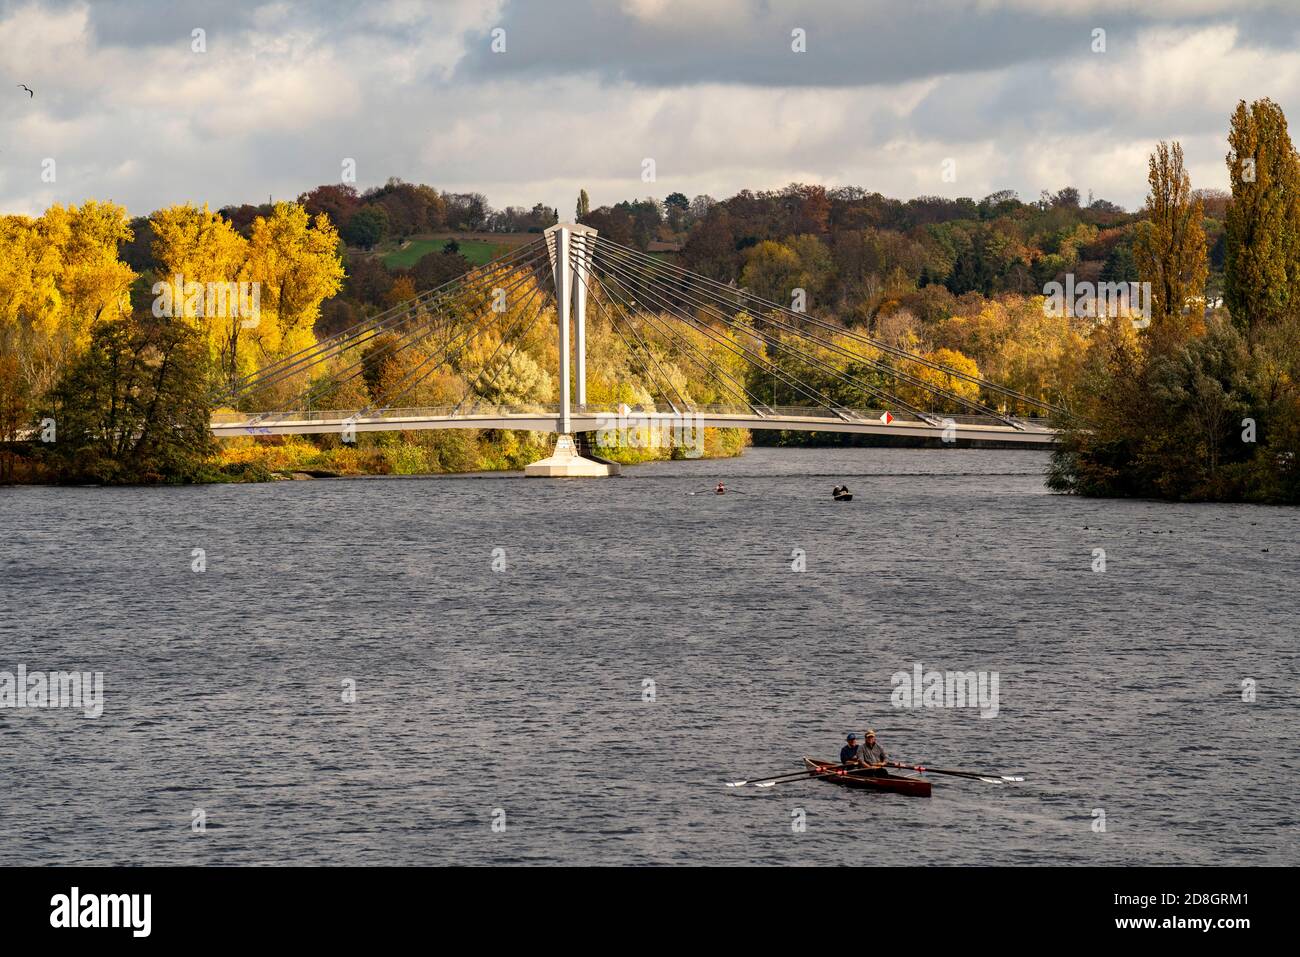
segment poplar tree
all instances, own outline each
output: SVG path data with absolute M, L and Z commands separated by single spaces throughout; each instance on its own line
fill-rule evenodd
M 1233 198 L 1225 224 L 1224 300 L 1236 324 L 1243 330 L 1271 324 L 1300 309 L 1300 167 L 1281 107 L 1267 98 L 1248 105 L 1241 100 L 1232 116 L 1229 137 L 1231 151 L 1227 157 Z
M 1203 329 L 1200 302 L 1203 298 L 1208 269 L 1206 242 L 1202 224 L 1203 210 L 1201 200 L 1193 195 L 1180 144 L 1161 141 L 1149 158 L 1149 193 L 1146 203 L 1146 219 L 1138 224 L 1133 249 L 1133 256 L 1140 281 L 1150 283 L 1152 337 L 1157 341 L 1168 344 L 1181 342 Z

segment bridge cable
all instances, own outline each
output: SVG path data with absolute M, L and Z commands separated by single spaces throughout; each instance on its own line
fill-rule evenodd
M 404 347 L 416 339 L 423 338 L 441 328 L 448 317 L 440 310 L 431 314 L 422 322 L 418 322 L 389 342 L 382 344 L 373 352 L 352 365 L 333 373 L 324 380 L 319 380 L 298 396 L 315 395 L 330 385 L 332 380 L 337 384 L 349 381 L 356 376 L 348 376 L 340 380 L 336 378 L 344 372 L 363 367 L 365 363 L 386 356 L 399 347 Z M 378 336 L 372 336 L 358 342 L 348 342 L 331 354 L 319 357 L 302 368 L 285 368 L 257 383 L 254 388 L 260 389 L 277 383 L 326 359 L 342 357 L 346 349 L 354 349 Z M 484 273 L 461 287 L 460 292 L 467 294 L 480 290 L 497 276 Z
M 1020 426 L 984 405 L 881 364 L 830 341 L 814 336 L 787 323 L 759 314 L 753 318 L 795 335 L 800 340 L 832 351 L 894 377 L 902 379 L 923 390 L 975 411 L 981 415 L 990 416 L 1019 430 Z M 872 386 L 820 358 L 796 349 L 804 358 L 831 375 L 898 407 L 906 408 L 930 424 L 936 424 L 934 414 L 923 411 L 881 388 Z M 668 287 L 671 292 L 704 310 L 711 310 L 725 323 L 737 322 L 716 305 L 686 294 L 684 290 L 674 290 Z M 776 337 L 771 337 L 770 344 L 777 348 L 789 350 L 793 348 Z
M 767 300 L 743 288 L 728 285 L 663 261 L 654 259 L 639 251 L 597 237 L 598 241 L 610 245 L 626 255 L 635 257 L 655 266 L 662 266 L 695 283 L 702 283 L 717 287 L 731 295 L 749 299 L 803 322 L 809 323 L 871 346 L 879 351 L 920 365 L 1018 400 L 1032 406 L 1066 415 L 1072 414 L 1069 410 L 983 378 L 952 368 L 850 329 L 840 327 L 807 313 L 799 313 L 784 305 Z
M 659 379 L 651 370 L 642 355 L 642 351 L 659 370 L 662 381 L 668 385 L 668 389 L 677 394 L 684 409 L 688 407 L 688 403 L 667 374 L 662 372 L 657 359 L 647 344 L 627 318 L 621 317 L 609 308 L 609 303 L 612 299 L 607 291 L 606 296 L 598 299 L 594 291 L 590 289 L 592 279 L 584 277 L 582 281 L 589 288 L 588 301 L 601 309 L 609 316 L 610 326 L 623 343 L 629 355 L 641 369 L 648 391 L 653 399 L 657 393 L 675 414 L 679 411 L 666 390 L 662 388 Z M 635 347 L 622 330 L 622 325 L 626 325 L 629 331 L 638 342 L 641 348 Z
M 763 403 L 748 391 L 745 386 L 721 365 L 710 357 L 707 352 L 688 337 L 676 335 L 651 311 L 641 311 L 642 320 L 652 325 L 665 342 L 677 345 L 682 354 L 714 380 L 722 390 L 738 397 L 743 405 L 757 416 L 762 416 Z M 626 307 L 633 313 L 637 312 L 634 305 L 628 305 L 617 288 L 621 283 L 602 282 L 601 287 L 608 297 L 616 301 L 621 312 Z M 629 316 L 625 319 L 635 334 L 635 329 Z M 735 385 L 729 385 L 722 380 L 723 375 Z M 689 405 L 699 403 L 687 403 L 683 398 L 684 404 Z
M 746 358 L 752 363 L 758 365 L 766 364 L 766 370 L 842 420 L 853 421 L 852 410 L 825 396 L 790 372 L 781 368 L 775 361 L 733 341 L 695 318 L 685 315 L 664 296 L 652 288 L 643 288 L 643 294 L 654 299 L 667 314 L 704 334 L 732 352 Z M 855 382 L 827 364 L 822 363 L 837 376 L 863 390 L 875 393 L 879 391 L 867 385 Z M 616 264 L 607 258 L 606 268 L 627 279 L 626 267 Z M 757 330 L 739 323 L 728 323 L 739 326 L 747 336 L 758 338 Z M 798 350 L 777 341 L 776 346 L 788 352 Z M 898 407 L 920 413 L 906 403 L 899 400 Z M 806 359 L 816 364 L 816 358 L 804 355 Z
M 659 320 L 647 311 L 641 318 L 653 325 L 661 337 L 669 344 L 686 345 L 681 353 L 713 379 L 723 390 L 739 397 L 744 404 L 757 414 L 757 410 L 747 401 L 748 396 L 743 387 L 736 379 L 724 370 L 721 374 L 737 384 L 731 387 L 722 380 L 708 356 L 700 347 L 686 339 L 675 336 L 659 324 Z M 615 285 L 600 281 L 599 287 L 604 299 L 616 306 L 630 332 L 635 336 L 678 398 L 684 409 L 699 404 L 687 399 L 663 370 L 648 343 L 637 329 L 631 318 L 637 311 L 634 306 L 626 301 Z M 594 268 L 590 270 L 592 279 L 599 280 Z M 669 400 L 668 404 L 677 413 L 677 407 Z
M 543 287 L 538 283 L 534 287 L 528 298 L 519 308 L 521 317 L 509 333 L 503 333 L 501 340 L 480 369 L 473 382 L 468 382 L 465 394 L 453 409 L 451 415 L 455 416 L 465 402 L 475 391 L 487 367 L 491 365 L 510 336 L 516 340 L 511 350 L 502 363 L 497 366 L 485 388 L 491 388 L 504 370 L 508 366 L 525 341 L 527 336 L 538 323 L 544 314 L 545 302 L 528 323 L 526 329 L 521 329 L 526 318 L 526 311 Z M 482 397 L 481 392 L 476 395 L 467 415 L 471 415 Z
M 380 408 L 373 404 L 357 413 L 357 419 L 377 411 L 383 414 L 397 407 L 397 403 L 444 364 L 451 365 L 464 351 L 468 345 L 491 326 L 491 311 L 478 319 L 453 354 L 433 364 L 421 375 L 412 381 L 395 397 L 386 397 L 384 406 Z M 536 281 L 541 272 L 540 264 L 532 273 L 518 279 L 503 291 L 508 292 L 529 279 Z M 440 354 L 433 353 L 420 362 L 416 366 L 403 376 L 400 382 L 414 375 L 418 370 Z M 442 351 L 440 355 L 445 355 L 450 346 L 449 342 Z
M 872 385 L 822 359 L 774 336 L 760 334 L 756 328 L 747 327 L 713 304 L 666 285 L 662 280 L 656 280 L 672 295 L 704 310 L 711 310 L 727 326 L 738 326 L 761 338 L 769 346 L 797 356 L 835 378 L 884 401 L 889 406 L 907 410 L 929 424 L 936 424 L 933 414 L 920 409 L 881 387 Z M 798 339 L 839 353 L 889 374 L 897 376 L 898 372 L 837 345 L 786 325 L 785 330 L 795 335 Z M 962 397 L 917 379 L 912 382 L 925 391 L 936 394 L 1002 420 L 996 412 Z M 752 318 L 780 327 L 784 325 L 760 314 Z M 626 269 L 636 268 L 624 259 L 618 259 Z M 904 379 L 912 379 L 904 373 Z
M 373 363 L 376 358 L 385 358 L 399 348 L 405 348 L 424 336 L 430 323 L 425 324 L 407 332 L 386 346 L 382 346 L 373 353 L 360 359 L 340 372 L 310 386 L 295 397 L 310 402 L 325 388 L 341 386 L 364 373 L 367 362 Z M 404 374 L 399 382 L 404 380 L 433 359 L 445 354 L 464 332 L 457 332 L 438 349 L 430 353 L 413 369 Z M 526 273 L 513 281 L 504 291 L 509 291 L 539 272 L 539 267 L 535 267 L 531 274 Z M 266 413 L 253 421 L 260 421 L 272 416 L 285 414 L 288 410 Z M 372 402 L 358 415 L 372 411 L 376 408 Z M 352 373 L 339 379 L 344 372 Z M 477 322 L 482 324 L 481 317 Z
M 932 369 L 982 386 L 1039 407 L 1056 408 L 1044 401 L 990 381 L 941 364 L 898 348 L 850 329 L 840 327 L 806 313 L 800 313 L 780 304 L 762 298 L 744 288 L 731 286 L 671 264 L 657 260 L 629 247 L 603 240 L 624 255 L 643 260 L 649 265 L 662 266 L 679 274 L 692 283 L 701 282 L 718 288 L 733 296 L 753 300 L 772 309 L 872 346 L 882 352 L 923 365 Z
M 227 392 L 217 397 L 218 401 L 246 394 L 265 384 L 262 380 L 288 366 L 299 372 L 298 367 L 315 352 L 323 355 L 301 367 L 307 368 L 348 348 L 363 344 L 393 325 L 399 324 L 420 307 L 446 296 L 452 286 L 462 287 L 478 282 L 479 275 L 536 251 L 537 241 L 522 246 L 486 264 L 430 290 L 426 290 L 412 299 L 395 305 L 380 313 L 304 348 L 236 381 Z M 361 342 L 351 341 L 366 336 Z M 468 276 L 476 277 L 466 283 Z

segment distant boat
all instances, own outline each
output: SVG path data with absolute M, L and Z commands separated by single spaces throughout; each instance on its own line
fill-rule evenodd
M 851 502 L 853 498 L 852 493 L 838 493 L 834 495 L 834 500 L 838 502 Z

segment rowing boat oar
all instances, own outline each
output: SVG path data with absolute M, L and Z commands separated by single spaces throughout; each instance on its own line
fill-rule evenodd
M 845 764 L 829 768 L 820 768 L 815 771 L 810 769 L 802 775 L 788 775 L 781 778 L 755 784 L 756 787 L 766 788 L 785 783 L 792 783 L 801 778 L 812 779 L 832 775 L 852 776 L 863 771 L 878 770 L 878 766 L 849 768 Z
M 1021 782 L 1025 780 L 1022 776 L 997 775 L 993 773 L 961 771 L 957 770 L 943 769 L 917 765 L 909 765 L 896 762 L 886 762 L 887 766 L 927 773 L 935 773 L 962 777 L 981 781 L 985 783 L 1000 784 L 1006 783 Z
M 756 786 L 771 786 L 761 783 L 770 781 L 774 783 L 779 780 L 786 778 L 793 778 L 813 774 L 812 770 L 806 768 L 800 771 L 765 776 L 757 779 L 748 779 L 730 782 L 725 782 L 727 787 L 740 787 L 750 783 Z M 827 771 L 846 767 L 841 763 L 833 768 L 822 769 Z

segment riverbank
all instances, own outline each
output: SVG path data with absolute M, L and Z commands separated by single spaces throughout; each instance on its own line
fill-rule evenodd
M 262 482 L 298 478 L 398 475 L 433 475 L 517 471 L 549 454 L 555 438 L 547 433 L 497 430 L 448 429 L 429 431 L 360 433 L 355 443 L 343 443 L 338 436 L 254 436 L 218 440 L 216 452 L 190 482 L 178 482 L 165 474 L 149 473 L 136 482 L 105 482 L 93 476 L 71 476 L 56 471 L 37 443 L 18 444 L 5 451 L 0 467 L 0 480 L 10 484 L 208 484 Z M 706 429 L 701 459 L 738 457 L 752 443 L 747 429 Z M 596 445 L 595 454 L 623 465 L 687 458 L 684 449 L 665 447 L 648 448 Z

